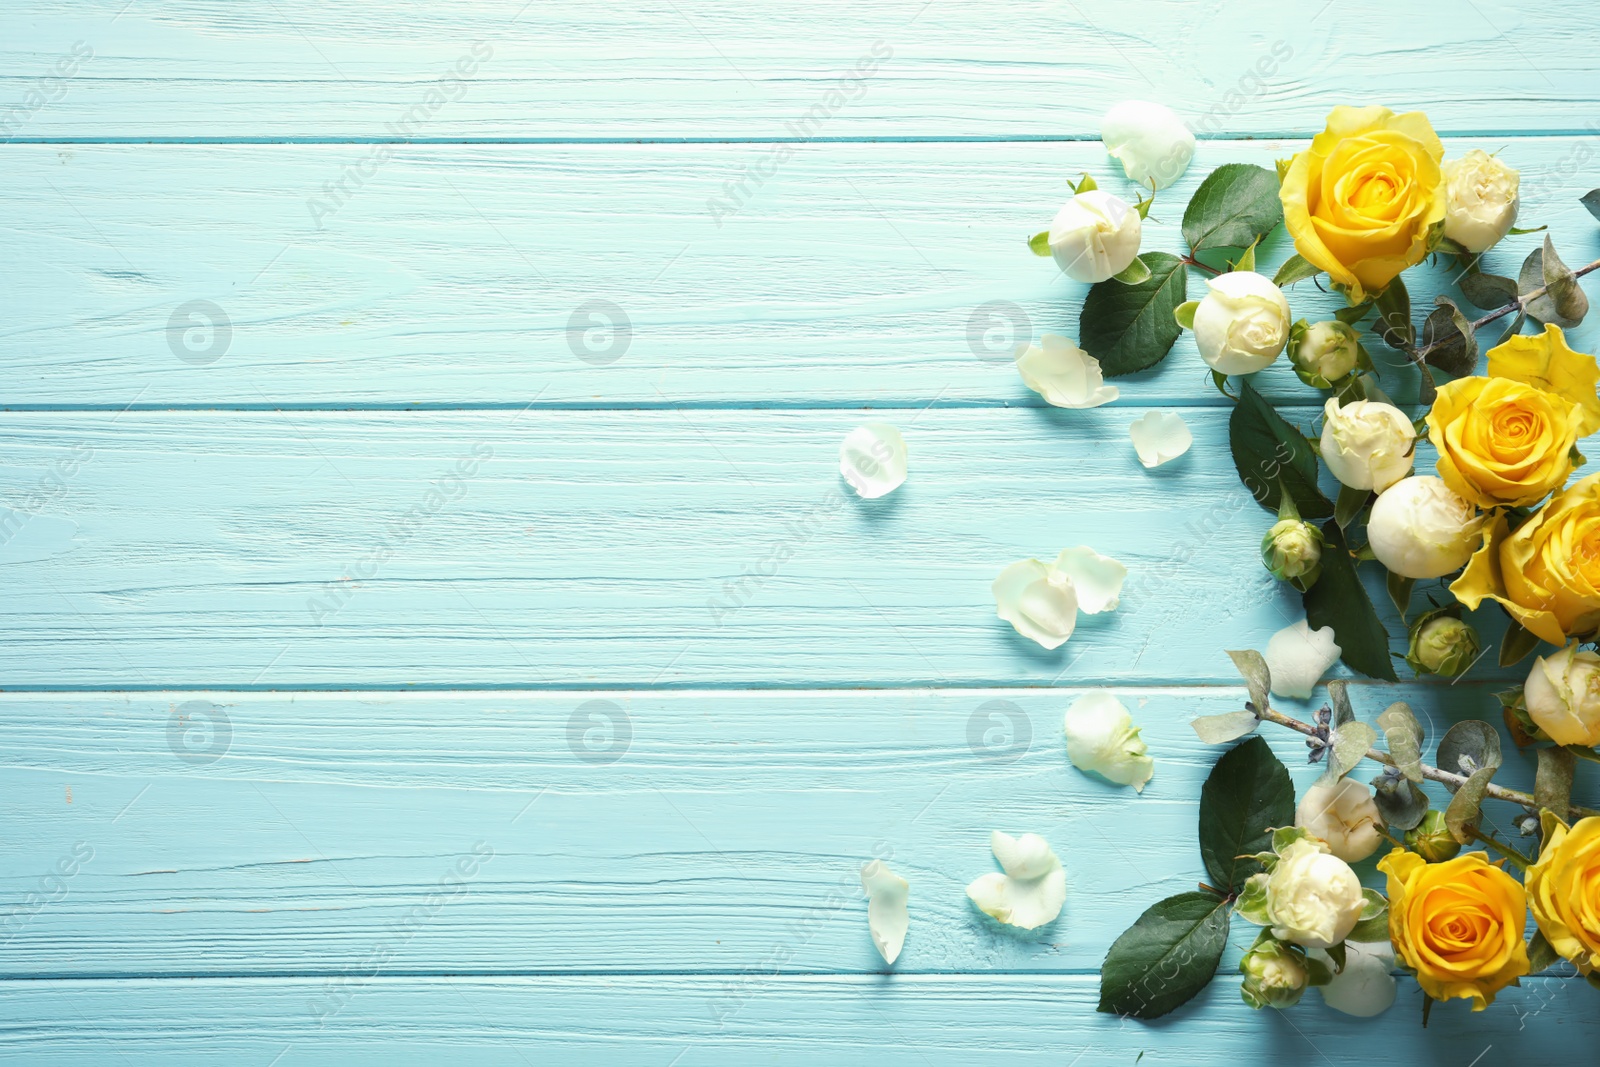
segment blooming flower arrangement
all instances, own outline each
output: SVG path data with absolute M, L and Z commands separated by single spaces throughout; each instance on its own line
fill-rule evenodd
M 1077 342 L 1052 335 L 1017 352 L 1023 382 L 1056 407 L 1092 407 L 1117 398 L 1109 379 L 1159 364 L 1185 330 L 1230 400 L 1229 445 L 1242 482 L 1271 514 L 1260 549 L 1265 568 L 1300 594 L 1307 620 L 1274 638 L 1267 655 L 1231 652 L 1252 693 L 1244 710 L 1195 722 L 1205 742 L 1236 743 L 1266 721 L 1302 732 L 1327 773 L 1297 804 L 1287 772 L 1262 740 L 1251 736 L 1219 758 L 1201 796 L 1199 836 L 1209 883 L 1151 906 L 1111 949 L 1102 969 L 1101 1010 L 1150 1019 L 1181 1005 L 1213 978 L 1235 915 L 1262 928 L 1240 965 L 1243 998 L 1254 1007 L 1289 1007 L 1313 986 L 1338 1010 L 1373 1015 L 1394 1001 L 1393 961 L 1413 972 L 1428 1004 L 1462 998 L 1482 1010 L 1507 986 L 1564 958 L 1600 985 L 1600 813 L 1571 803 L 1575 762 L 1600 760 L 1600 655 L 1583 647 L 1600 635 L 1600 474 L 1572 481 L 1580 440 L 1600 429 L 1600 364 L 1565 339 L 1589 308 L 1578 279 L 1600 266 L 1566 267 L 1547 235 L 1512 278 L 1486 272 L 1481 255 L 1518 230 L 1519 172 L 1480 150 L 1449 160 L 1425 115 L 1339 106 L 1304 150 L 1272 169 L 1237 162 L 1217 168 L 1199 186 L 1182 215 L 1183 255 L 1142 249 L 1144 225 L 1158 193 L 1188 167 L 1195 141 L 1164 107 L 1128 103 L 1106 117 L 1106 148 L 1149 193 L 1132 203 L 1102 190 L 1086 174 L 1049 228 L 1028 242 L 1071 278 L 1090 283 Z M 1390 637 L 1360 574 L 1376 561 L 1409 638 L 1403 661 L 1415 675 L 1460 676 L 1481 657 L 1482 639 L 1463 614 L 1492 600 L 1508 617 L 1497 660 L 1509 668 L 1548 642 L 1522 687 L 1502 697 L 1513 738 L 1537 750 L 1539 784 L 1531 795 L 1492 783 L 1501 762 L 1499 734 L 1486 722 L 1457 722 L 1423 763 L 1428 738 L 1406 704 L 1392 704 L 1370 724 L 1355 716 L 1341 682 L 1330 683 L 1331 704 L 1307 724 L 1271 708 L 1270 694 L 1306 696 L 1336 658 L 1368 677 L 1398 681 Z M 994 585 L 999 614 L 1025 636 L 1053 648 L 1070 638 L 1075 611 L 1116 607 L 1101 588 L 1114 561 L 1072 549 L 1054 564 L 1016 563 Z M 1129 783 L 1149 778 L 1143 744 L 1111 715 L 1086 708 L 1074 762 Z M 1301 383 L 1322 393 L 1321 429 L 1312 433 L 1279 414 L 1249 379 L 1285 353 Z M 1430 257 L 1454 264 L 1462 300 L 1441 293 L 1418 325 L 1404 274 Z M 1162 463 L 1190 446 L 1180 419 L 1132 428 L 1141 463 Z M 1331 288 L 1347 303 L 1325 321 L 1296 320 L 1284 290 L 1298 283 Z M 1486 798 L 1519 805 L 1528 853 L 1480 828 Z M 1259 241 L 1282 224 L 1296 249 L 1271 277 L 1255 269 Z M 1351 867 L 1387 842 L 1384 892 L 1362 887 Z M 1363 337 L 1399 354 L 1392 382 L 1384 381 Z M 1510 319 L 1480 374 L 1479 329 Z M 1411 616 L 1415 583 L 1437 581 L 1439 601 Z M 1419 784 L 1432 780 L 1453 794 L 1444 811 L 1432 810 Z M 1370 787 L 1347 776 L 1365 758 L 1384 765 Z M 1423 438 L 1436 454 L 1435 474 L 1416 471 Z M 1208 276 L 1197 300 L 1188 295 L 1190 269 Z M 1390 397 L 1416 388 L 1415 412 Z M 1600 189 L 1582 199 L 1600 217 Z

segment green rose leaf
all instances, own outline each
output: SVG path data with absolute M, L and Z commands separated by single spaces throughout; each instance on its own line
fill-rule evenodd
M 1536 929 L 1534 935 L 1528 944 L 1528 952 L 1530 963 L 1530 974 L 1537 974 L 1552 966 L 1562 958 L 1542 932 Z
M 1187 275 L 1179 258 L 1168 253 L 1150 252 L 1140 257 L 1150 276 L 1132 284 L 1113 279 L 1094 284 L 1089 291 L 1080 316 L 1080 346 L 1100 361 L 1103 373 L 1109 377 L 1131 373 L 1152 367 L 1163 359 L 1182 332 L 1174 313 L 1186 298 Z
M 1273 229 L 1282 219 L 1282 207 L 1279 197 L 1279 184 L 1273 172 L 1251 164 L 1234 163 L 1220 166 L 1204 180 L 1191 199 L 1182 219 L 1182 232 L 1193 253 L 1212 248 L 1246 248 Z
M 1047 257 L 1053 255 L 1049 242 L 1049 230 L 1038 233 L 1029 238 L 1028 242 L 1030 249 L 1036 256 Z
M 1589 191 L 1579 200 L 1591 214 L 1598 220 L 1600 220 L 1600 188 Z
M 1472 325 L 1455 303 L 1445 296 L 1436 296 L 1436 305 L 1423 324 L 1423 344 L 1427 349 L 1426 360 L 1429 364 L 1456 378 L 1471 374 L 1478 361 L 1478 346 Z
M 1360 579 L 1355 560 L 1351 557 L 1343 532 L 1334 521 L 1323 524 L 1325 544 L 1320 579 L 1302 596 L 1308 622 L 1312 628 L 1333 627 L 1344 664 L 1370 677 L 1393 681 L 1398 680 L 1389 652 L 1389 637 Z
M 1112 945 L 1101 968 L 1101 992 L 1097 1011 L 1142 1019 L 1160 1018 L 1194 997 L 1214 976 L 1226 944 L 1230 920 L 1230 903 L 1214 895 L 1196 890 L 1166 898 L 1147 909 Z
M 1321 269 L 1312 264 L 1296 252 L 1279 269 L 1273 278 L 1274 284 L 1280 287 L 1286 286 L 1298 281 L 1312 278 L 1321 273 Z
M 1318 468 L 1316 454 L 1303 434 L 1279 415 L 1259 394 L 1247 379 L 1240 379 L 1240 394 L 1229 420 L 1230 447 L 1241 481 L 1263 507 L 1275 512 L 1280 508 L 1282 492 L 1288 492 L 1303 518 L 1323 518 L 1333 514 L 1335 508 L 1317 486 Z
M 1519 293 L 1524 297 L 1544 286 L 1547 291 L 1523 304 L 1527 315 L 1543 323 L 1549 323 L 1567 329 L 1577 326 L 1587 314 L 1588 302 L 1572 271 L 1560 260 L 1547 233 L 1542 249 L 1537 249 L 1528 256 L 1521 269 L 1518 282 Z
M 1541 639 L 1511 619 L 1503 636 L 1498 656 L 1498 664 L 1503 667 L 1510 667 L 1521 661 L 1539 645 Z
M 1387 899 L 1374 889 L 1363 888 L 1364 905 L 1360 917 L 1355 927 L 1347 937 L 1348 941 L 1369 942 L 1389 941 L 1390 937 L 1389 926 L 1389 908 Z
M 1356 518 L 1372 496 L 1371 490 L 1353 489 L 1342 484 L 1335 505 L 1334 515 L 1336 523 L 1342 528 L 1346 528 Z
M 1199 815 L 1199 837 L 1203 861 L 1214 885 L 1231 893 L 1239 892 L 1250 877 L 1263 869 L 1253 855 L 1270 849 L 1273 828 L 1291 825 L 1294 820 L 1294 788 L 1286 769 L 1263 738 L 1255 736 L 1221 755 L 1202 788 Z

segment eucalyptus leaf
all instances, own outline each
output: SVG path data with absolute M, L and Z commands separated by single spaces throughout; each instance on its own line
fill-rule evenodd
M 1376 733 L 1370 725 L 1357 721 L 1350 721 L 1339 726 L 1334 732 L 1328 758 L 1327 769 L 1320 784 L 1331 785 L 1347 774 L 1363 759 L 1376 740 Z
M 1418 403 L 1424 406 L 1431 406 L 1435 401 L 1437 394 L 1437 387 L 1430 368 L 1425 364 L 1418 366 L 1420 380 L 1419 384 Z
M 1254 650 L 1229 650 L 1227 654 L 1246 682 L 1252 702 L 1259 711 L 1268 709 L 1271 684 L 1270 671 L 1262 654 Z
M 1277 225 L 1283 217 L 1278 181 L 1273 173 L 1253 164 L 1233 163 L 1216 168 L 1201 184 L 1189 202 L 1182 220 L 1182 234 L 1193 252 L 1214 248 L 1247 248 Z
M 1292 255 L 1279 269 L 1273 278 L 1274 284 L 1280 287 L 1290 285 L 1298 281 L 1316 277 L 1322 270 L 1297 253 Z
M 1228 893 L 1237 893 L 1250 876 L 1263 869 L 1253 854 L 1268 850 L 1272 829 L 1294 823 L 1294 789 L 1287 770 L 1262 737 L 1254 736 L 1221 755 L 1202 788 L 1199 813 L 1199 834 L 1202 858 L 1214 885 Z
M 1148 280 L 1152 276 L 1149 268 L 1137 255 L 1129 265 L 1121 272 L 1113 276 L 1113 279 L 1124 284 L 1137 284 Z
M 1598 220 L 1600 220 L 1600 187 L 1588 192 L 1581 197 L 1580 201 L 1589 212 Z
M 1390 283 L 1375 299 L 1374 303 L 1379 312 L 1376 329 L 1380 338 L 1391 348 L 1399 350 L 1412 347 L 1415 343 L 1415 330 L 1411 320 L 1411 303 L 1408 291 L 1402 279 L 1397 276 Z
M 1422 747 L 1425 740 L 1425 731 L 1408 705 L 1402 702 L 1396 702 L 1379 715 L 1376 721 L 1378 727 L 1383 733 L 1390 756 L 1394 759 L 1396 768 L 1409 780 L 1420 784 L 1424 779 L 1422 771 Z
M 1386 772 L 1370 780 L 1374 790 L 1374 802 L 1386 822 L 1401 830 L 1412 830 L 1421 823 L 1430 808 L 1428 798 L 1417 785 L 1397 773 L 1392 775 Z
M 1503 333 L 1494 347 L 1504 343 L 1519 333 L 1527 318 L 1526 312 L 1519 310 L 1514 317 L 1511 323 Z
M 1427 363 L 1454 377 L 1459 377 L 1469 374 L 1475 369 L 1478 357 L 1478 347 L 1473 327 L 1455 303 L 1445 296 L 1436 297 L 1436 306 L 1424 322 L 1423 341 Z
M 1171 896 L 1150 907 L 1113 943 L 1102 966 L 1098 1011 L 1143 1019 L 1162 1017 L 1195 996 L 1213 978 L 1227 942 L 1231 904 L 1226 900 L 1205 892 L 1194 891 Z
M 1563 818 L 1567 817 L 1570 806 L 1576 759 L 1574 753 L 1565 747 L 1537 749 L 1537 767 L 1534 792 L 1535 800 L 1540 807 L 1548 810 Z
M 1455 793 L 1445 811 L 1444 815 L 1446 826 L 1456 841 L 1464 844 L 1470 841 L 1481 817 L 1481 805 L 1489 782 L 1497 768 L 1493 766 L 1484 766 L 1473 772 Z
M 1588 302 L 1572 271 L 1560 260 L 1547 233 L 1542 248 L 1534 250 L 1524 262 L 1518 278 L 1519 293 L 1524 299 L 1524 309 L 1529 316 L 1541 322 L 1569 329 L 1579 324 L 1588 312 Z M 1529 300 L 1530 295 L 1542 287 L 1547 291 Z
M 1328 521 L 1322 527 L 1325 542 L 1321 560 L 1322 569 L 1318 582 L 1302 595 L 1308 623 L 1313 629 L 1332 626 L 1344 664 L 1371 677 L 1392 681 L 1398 680 L 1389 651 L 1389 636 L 1377 614 L 1357 571 L 1356 561 L 1351 557 L 1343 532 L 1334 521 Z
M 1162 361 L 1182 332 L 1174 313 L 1186 298 L 1187 274 L 1180 259 L 1168 253 L 1148 252 L 1139 257 L 1151 274 L 1145 280 L 1131 284 L 1111 279 L 1091 286 L 1080 316 L 1080 346 L 1100 361 L 1103 373 L 1109 377 L 1147 369 Z
M 1333 680 L 1326 685 L 1331 704 L 1331 726 L 1336 729 L 1347 722 L 1355 721 L 1356 718 L 1348 696 L 1348 682 L 1344 680 Z
M 1254 712 L 1246 710 L 1197 717 L 1191 725 L 1199 739 L 1206 744 L 1224 744 L 1249 734 L 1259 726 L 1260 720 Z
M 1473 305 L 1486 311 L 1496 310 L 1514 302 L 1519 294 L 1516 280 L 1504 276 L 1478 272 L 1470 272 L 1458 279 L 1458 284 L 1463 294 Z
M 1333 513 L 1333 506 L 1317 487 L 1318 465 L 1315 452 L 1301 431 L 1283 419 L 1246 379 L 1241 379 L 1239 401 L 1229 418 L 1229 438 L 1231 451 L 1242 482 L 1261 505 L 1275 512 L 1279 509 L 1282 492 L 1288 491 L 1303 518 L 1325 518 Z
M 1038 233 L 1029 238 L 1028 244 L 1031 250 L 1036 256 L 1047 257 L 1053 255 L 1049 242 L 1049 230 Z
M 1488 723 L 1481 720 L 1464 720 L 1453 725 L 1440 740 L 1437 752 L 1438 768 L 1454 774 L 1469 775 L 1482 768 L 1496 769 L 1503 763 L 1499 733 Z

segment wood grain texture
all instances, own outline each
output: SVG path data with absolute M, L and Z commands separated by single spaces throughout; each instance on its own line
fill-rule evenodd
M 230 0 L 18 0 L 8 6 L 0 101 L 22 105 L 42 81 L 45 106 L 22 110 L 15 134 L 32 137 L 324 137 L 765 138 L 783 136 L 809 113 L 823 117 L 803 132 L 822 137 L 975 137 L 987 139 L 1096 134 L 1105 108 L 1127 97 L 1167 100 L 1206 133 L 1263 135 L 1317 128 L 1332 103 L 1371 98 L 1377 86 L 1389 101 L 1427 110 L 1443 131 L 1515 133 L 1588 129 L 1600 94 L 1582 27 L 1591 11 L 1583 0 L 1525 4 L 1507 0 L 1477 0 L 1460 10 L 1349 0 L 1332 9 L 1259 0 L 1231 3 L 1140 0 L 1115 4 L 1026 0 L 997 6 L 905 0 L 862 6 L 843 0 L 780 0 L 755 10 L 734 0 L 598 6 L 578 0 L 476 0 L 448 5 L 277 0 L 244 13 Z M 61 90 L 46 78 L 79 41 L 93 51 Z M 840 82 L 876 46 L 890 54 L 860 85 Z M 449 78 L 476 45 L 489 51 L 464 77 Z
M 1140 467 L 1127 432 L 1139 409 L 966 409 L 904 413 L 911 479 L 879 502 L 859 501 L 838 476 L 838 442 L 870 412 L 628 411 L 13 413 L 0 418 L 0 494 L 35 511 L 6 514 L 8 594 L 0 608 L 0 637 L 12 653 L 0 667 L 5 688 L 284 688 L 766 686 L 872 687 L 1234 682 L 1223 647 L 1257 648 L 1302 615 L 1299 597 L 1262 568 L 1258 544 L 1271 520 L 1242 487 L 1226 444 L 1226 411 L 1190 410 L 1195 445 L 1182 459 L 1152 471 Z M 1083 617 L 1068 644 L 1046 652 L 997 618 L 990 584 L 1007 563 L 1080 544 L 1114 555 L 1131 570 L 1118 611 Z M 1397 640 L 1404 632 L 1378 584 L 1371 591 Z M 1477 613 L 1492 640 L 1501 624 L 1493 608 Z
M 0 205 L 7 229 L 0 257 L 12 283 L 1 293 L 0 357 L 12 371 L 2 403 L 13 406 L 359 406 L 460 405 L 629 407 L 674 405 L 1040 405 L 1009 364 L 1015 342 L 1051 331 L 1076 337 L 1084 287 L 1027 251 L 1025 237 L 1047 227 L 1077 171 L 1109 172 L 1099 144 L 829 144 L 804 147 L 729 217 L 712 217 L 706 205 L 772 145 L 407 146 L 380 162 L 374 145 L 7 145 Z M 1524 172 L 1522 223 L 1550 226 L 1564 259 L 1576 266 L 1600 256 L 1600 229 L 1579 203 L 1582 164 L 1600 150 L 1592 138 L 1452 139 L 1449 152 L 1496 148 Z M 1161 194 L 1144 247 L 1180 251 L 1181 204 L 1215 165 L 1244 161 L 1268 167 L 1302 142 L 1208 142 L 1180 184 Z M 1119 380 L 1126 403 L 1177 405 L 1220 403 L 1188 334 L 1159 368 Z M 1317 402 L 1281 360 L 1257 384 L 1276 401 Z M 1487 255 L 1486 268 L 1512 275 L 1541 237 L 1519 236 Z M 1302 281 L 1291 291 L 1296 315 L 1326 318 L 1339 300 Z M 1415 393 L 1399 355 L 1368 339 L 1398 398 Z M 1451 285 L 1451 271 L 1420 269 L 1410 284 L 1420 307 Z M 1291 251 L 1281 230 L 1262 250 L 1262 267 L 1276 267 Z M 1600 327 L 1591 322 L 1572 334 L 1578 346 L 1600 347 Z M 1204 276 L 1191 271 L 1190 293 L 1204 293 Z M 342 181 L 348 194 L 330 200 L 324 189 Z
M 898 973 L 1094 972 L 1114 938 L 1147 906 L 1204 878 L 1195 832 L 1197 795 L 1220 749 L 1198 743 L 1189 721 L 1243 706 L 1242 688 L 1118 688 L 1145 733 L 1157 770 L 1141 795 L 1074 770 L 1063 754 L 1061 715 L 1082 690 L 361 694 L 167 693 L 3 696 L 0 778 L 10 843 L 0 896 L 13 909 L 74 849 L 91 856 L 42 906 L 9 913 L 2 977 L 346 975 L 369 967 L 382 944 L 384 974 L 875 972 L 885 969 L 868 940 L 858 869 L 875 855 L 911 881 L 912 927 Z M 987 836 L 992 829 L 1045 834 L 1069 871 L 1069 904 L 1058 921 L 1031 934 L 1004 929 L 971 908 L 962 887 L 993 868 Z M 1351 688 L 1355 707 L 1368 720 L 1394 700 L 1408 700 L 1435 739 L 1460 718 L 1499 718 L 1491 684 Z M 1262 728 L 1303 791 L 1319 774 L 1296 733 Z M 1507 743 L 1503 785 L 1531 786 L 1532 760 Z M 1239 921 L 1227 968 L 1254 935 Z M 1488 817 L 1504 830 L 1515 811 L 1491 802 Z M 1282 707 L 1305 717 L 1313 705 L 1282 700 Z M 1370 861 L 1358 866 L 1371 885 L 1382 885 Z
M 9 1054 L 38 1067 L 244 1063 L 341 1067 L 348 1064 L 425 1065 L 463 1061 L 484 1067 L 598 1063 L 628 1067 L 772 1064 L 812 1067 L 870 1063 L 914 1067 L 970 1067 L 973 1063 L 1123 1065 L 1135 1062 L 1180 1067 L 1223 1067 L 1243 1062 L 1359 1064 L 1369 1049 L 1419 1048 L 1423 1061 L 1441 1064 L 1557 1063 L 1600 1039 L 1591 990 L 1580 981 L 1533 979 L 1503 993 L 1495 1011 L 1471 1015 L 1461 1002 L 1434 1008 L 1430 1029 L 1422 1031 L 1415 996 L 1374 1020 L 1354 1020 L 1324 1008 L 1314 992 L 1291 1012 L 1252 1013 L 1223 982 L 1215 984 L 1188 1015 L 1149 1027 L 1094 1012 L 1098 986 L 1090 976 L 986 976 L 979 980 L 942 976 L 758 978 L 732 987 L 717 977 L 374 978 L 353 991 L 345 1008 L 319 1028 L 311 1008 L 327 995 L 321 981 L 298 979 L 162 982 L 9 982 L 0 1004 L 0 1040 Z

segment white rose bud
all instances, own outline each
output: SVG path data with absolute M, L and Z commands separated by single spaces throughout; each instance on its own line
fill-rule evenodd
M 1557 744 L 1590 747 L 1600 744 L 1600 656 L 1591 651 L 1579 651 L 1575 642 L 1550 656 L 1537 658 L 1524 686 L 1524 702 L 1530 717 Z
M 1328 948 L 1343 942 L 1359 920 L 1365 902 L 1359 880 L 1347 862 L 1332 854 L 1320 841 L 1302 838 L 1285 847 L 1267 880 L 1266 901 L 1274 936 L 1310 948 Z
M 1197 139 L 1189 127 L 1169 108 L 1161 104 L 1135 100 L 1122 102 L 1112 107 L 1103 118 L 1101 130 L 1102 140 L 1109 154 L 1120 161 L 1128 178 L 1153 191 L 1168 187 L 1186 170 L 1194 154 Z
M 1324 540 L 1320 532 L 1314 525 L 1297 518 L 1284 518 L 1275 523 L 1264 536 L 1261 545 L 1261 553 L 1264 565 L 1276 579 L 1293 583 L 1302 590 L 1308 589 L 1316 580 L 1319 575 Z
M 1238 375 L 1253 373 L 1270 365 L 1285 347 L 1290 327 L 1290 307 L 1281 290 L 1263 275 L 1249 271 L 1234 271 L 1208 280 L 1208 292 L 1195 309 L 1193 327 L 1197 347 L 1206 363 L 1223 374 Z
M 1438 477 L 1425 475 L 1405 478 L 1383 492 L 1373 505 L 1368 524 L 1368 540 L 1377 559 L 1392 573 L 1406 578 L 1423 579 L 1440 577 L 1463 567 L 1480 545 L 1483 520 L 1469 502 L 1454 492 Z
M 1096 189 L 1078 193 L 1061 208 L 1051 225 L 1048 238 L 1053 257 L 1062 271 L 1076 281 L 1094 283 L 1106 280 L 1126 269 L 1137 256 L 1141 240 L 1142 220 L 1137 210 L 1121 198 Z
M 1153 775 L 1153 760 L 1148 756 L 1146 743 L 1140 736 L 1140 728 L 1134 726 L 1129 710 L 1107 690 L 1099 689 L 1087 693 L 1068 707 L 1064 722 L 1067 753 L 1070 761 L 1081 770 L 1097 774 L 1115 784 L 1132 786 L 1140 792 Z
M 1518 214 L 1520 173 L 1482 150 L 1475 149 L 1460 158 L 1444 163 L 1441 170 L 1446 187 L 1447 201 L 1444 236 L 1456 242 L 1472 253 L 1482 253 L 1500 241 L 1514 225 Z
M 1381 842 L 1380 829 L 1385 823 L 1374 802 L 1372 790 L 1364 784 L 1349 778 L 1342 778 L 1332 785 L 1315 785 L 1308 790 L 1296 809 L 1295 825 L 1322 839 L 1333 855 L 1349 863 L 1357 862 L 1371 856 Z
M 1372 489 L 1381 493 L 1409 474 L 1413 466 L 1416 431 L 1410 419 L 1395 406 L 1378 401 L 1360 400 L 1342 405 L 1335 396 L 1326 402 L 1324 410 L 1325 422 L 1320 443 L 1321 457 L 1338 482 L 1353 489 Z
M 1328 388 L 1333 381 L 1344 377 L 1357 367 L 1360 357 L 1359 336 L 1353 328 L 1342 322 L 1330 320 L 1307 325 L 1302 319 L 1292 326 L 1288 346 L 1288 356 L 1301 380 L 1317 388 Z

